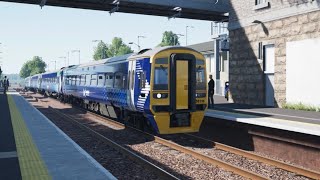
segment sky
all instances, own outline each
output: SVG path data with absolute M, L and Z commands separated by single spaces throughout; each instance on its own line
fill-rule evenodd
M 188 28 L 188 45 L 209 41 L 211 40 L 211 22 L 207 21 L 183 19 L 179 18 L 169 20 L 165 17 L 145 15 L 140 15 L 124 13 L 115 13 L 110 16 L 108 12 L 102 11 L 87 10 L 46 6 L 42 9 L 37 5 L 33 5 L 10 3 L 0 2 L 0 64 L 4 74 L 19 73 L 23 64 L 34 56 L 40 56 L 49 66 L 46 70 L 54 70 L 56 64 L 57 69 L 65 65 L 69 53 L 69 64 L 78 64 L 78 52 L 70 52 L 73 50 L 80 50 L 80 59 L 81 63 L 92 61 L 93 51 L 97 44 L 94 40 L 102 40 L 107 43 L 110 44 L 113 37 L 121 37 L 125 43 L 133 42 L 137 43 L 138 39 L 137 36 L 145 36 L 145 38 L 140 38 L 140 44 L 141 48 L 153 48 L 161 42 L 163 31 L 172 31 L 177 34 L 186 34 L 186 26 L 192 26 L 195 28 Z M 181 44 L 185 46 L 185 36 L 179 39 Z M 129 45 L 135 52 L 138 49 L 136 45 Z

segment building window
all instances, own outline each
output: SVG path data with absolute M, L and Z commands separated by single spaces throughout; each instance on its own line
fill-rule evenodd
M 269 4 L 268 0 L 255 0 L 255 5 L 253 9 L 256 10 L 264 9 L 265 8 L 269 8 Z
M 262 3 L 267 3 L 267 0 L 255 0 L 255 5 L 264 4 Z

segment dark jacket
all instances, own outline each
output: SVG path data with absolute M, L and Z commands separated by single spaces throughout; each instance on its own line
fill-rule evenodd
M 214 94 L 214 85 L 215 87 L 214 81 L 212 78 L 208 83 L 208 91 L 213 94 Z

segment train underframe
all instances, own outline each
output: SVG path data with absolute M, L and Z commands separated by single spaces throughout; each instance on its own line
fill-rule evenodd
M 123 123 L 127 126 L 133 127 L 149 133 L 156 134 L 156 130 L 152 127 L 150 122 L 148 120 L 143 113 L 139 112 L 134 112 L 124 108 L 115 106 L 111 104 L 112 105 L 109 105 L 93 101 L 86 100 L 70 95 L 66 95 L 61 94 L 57 95 L 57 97 L 61 102 L 68 103 L 75 105 L 95 113 L 105 116 L 119 122 Z

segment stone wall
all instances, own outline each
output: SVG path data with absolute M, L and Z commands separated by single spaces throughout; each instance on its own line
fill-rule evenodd
M 268 0 L 269 6 L 261 9 L 257 9 L 254 0 L 230 0 L 231 8 L 229 14 L 229 29 L 234 29 L 251 25 L 254 20 L 258 20 L 262 22 L 266 22 L 271 21 L 282 18 L 285 18 L 297 15 L 319 10 L 320 4 L 320 0 L 280 0 L 282 1 L 276 0 Z
M 270 44 L 274 44 L 275 48 L 275 75 L 274 79 L 275 85 L 275 105 L 280 107 L 286 100 L 286 42 L 301 40 L 320 37 L 320 10 L 311 12 L 259 24 L 255 24 L 230 31 L 230 62 L 229 67 L 230 77 L 230 89 L 233 101 L 237 103 L 260 105 L 264 105 L 264 85 L 263 62 L 258 60 L 259 44 L 260 41 L 263 45 Z

